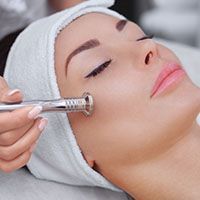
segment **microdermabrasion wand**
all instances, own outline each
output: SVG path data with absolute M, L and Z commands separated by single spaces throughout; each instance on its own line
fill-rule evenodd
M 93 110 L 93 100 L 92 96 L 88 93 L 84 93 L 81 98 L 67 98 L 52 100 L 40 100 L 24 101 L 20 103 L 8 103 L 0 104 L 0 112 L 4 112 L 11 111 L 28 106 L 41 106 L 42 108 L 42 112 L 82 112 L 87 116 L 91 115 Z

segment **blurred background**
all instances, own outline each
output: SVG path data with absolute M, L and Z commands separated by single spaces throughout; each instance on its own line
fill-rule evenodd
M 129 19 L 137 23 L 142 27 L 146 34 L 153 34 L 154 36 L 166 39 L 196 47 L 200 48 L 200 0 L 122 0 L 116 0 L 116 4 L 112 9 L 116 10 L 125 15 Z
M 200 47 L 200 0 L 116 0 L 115 5 L 111 8 L 117 11 L 124 15 L 129 19 L 137 23 L 142 27 L 146 34 L 152 34 L 155 36 L 185 44 L 197 47 Z M 63 9 L 55 6 L 53 12 L 53 5 L 58 4 L 64 4 L 72 2 L 80 2 L 80 0 L 0 0 L 0 40 L 4 38 L 5 36 L 18 30 L 25 27 L 32 22 L 40 18 L 48 15 L 54 12 Z

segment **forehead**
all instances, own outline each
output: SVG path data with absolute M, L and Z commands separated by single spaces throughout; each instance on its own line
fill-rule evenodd
M 111 37 L 113 32 L 115 25 L 119 20 L 119 18 L 115 18 L 115 17 L 100 13 L 89 13 L 78 18 L 62 30 L 56 39 L 55 48 L 56 61 L 59 61 L 59 63 L 64 64 L 67 55 L 69 54 L 76 48 L 81 44 L 85 42 L 89 39 L 97 38 L 101 40 L 103 40 L 103 38 L 101 37 L 108 38 L 109 34 Z
M 113 37 L 113 31 L 117 31 L 115 29 L 116 23 L 121 19 L 106 14 L 100 13 L 90 13 L 79 17 L 66 27 L 62 30 L 56 39 L 56 45 L 59 46 L 61 45 L 63 49 L 63 44 L 66 44 L 68 48 L 66 50 L 71 50 L 78 45 L 79 45 L 89 38 L 89 39 L 93 38 L 106 39 L 110 37 Z M 135 28 L 138 28 L 136 24 L 132 23 Z
M 113 30 L 115 25 L 119 19 L 105 14 L 99 13 L 90 13 L 80 17 L 75 20 L 61 31 L 61 32 L 58 36 L 56 41 L 57 43 L 61 42 L 62 43 L 68 41 L 66 42 L 70 45 L 67 45 L 70 50 L 70 46 L 74 46 L 78 45 L 84 41 L 88 38 L 92 38 L 100 36 L 111 33 Z
M 56 61 L 59 61 L 60 64 L 64 65 L 66 57 L 76 48 L 87 41 L 95 38 L 104 43 L 105 42 L 110 42 L 114 37 L 115 39 L 115 34 L 119 34 L 119 33 L 116 28 L 116 25 L 121 19 L 105 14 L 101 13 L 89 13 L 78 18 L 62 30 L 56 39 L 55 50 L 56 57 Z M 134 30 L 138 30 L 139 27 L 136 24 L 132 23 L 131 27 L 129 24 L 129 27 Z

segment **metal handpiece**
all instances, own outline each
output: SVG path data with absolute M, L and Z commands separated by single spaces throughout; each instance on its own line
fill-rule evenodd
M 42 112 L 82 112 L 87 116 L 91 115 L 93 110 L 93 100 L 92 96 L 88 93 L 84 93 L 82 97 L 78 98 L 67 98 L 52 100 L 40 100 L 24 101 L 20 103 L 8 103 L 0 104 L 0 112 L 6 112 L 11 111 L 28 106 L 41 106 L 42 108 Z

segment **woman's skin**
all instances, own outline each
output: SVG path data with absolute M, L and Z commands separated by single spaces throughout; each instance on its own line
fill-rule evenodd
M 119 19 L 107 15 L 96 13 L 91 13 L 77 19 L 60 33 L 56 42 L 56 70 L 60 92 L 63 97 L 79 96 L 86 91 L 93 95 L 95 104 L 94 114 L 90 117 L 86 117 L 80 113 L 68 115 L 79 145 L 88 164 L 113 183 L 127 192 L 138 200 L 153 200 L 158 199 L 177 200 L 200 199 L 200 130 L 195 120 L 200 110 L 200 89 L 193 84 L 186 74 L 178 83 L 174 84 L 162 93 L 151 98 L 152 88 L 160 72 L 167 63 L 180 63 L 177 57 L 168 49 L 150 39 L 138 40 L 144 37 L 145 33 L 135 24 L 129 21 L 127 24 L 119 23 Z M 111 63 L 102 72 L 93 77 L 85 78 L 95 68 L 104 63 L 108 64 L 111 59 Z M 90 49 L 88 49 L 88 44 L 82 47 L 82 52 L 76 50 L 71 57 L 72 52 L 82 44 L 91 39 L 95 41 L 89 43 Z
M 84 2 L 86 0 L 58 0 L 60 1 L 56 0 L 48 0 L 53 9 L 57 10 L 55 11 L 60 11 L 67 8 L 74 6 L 77 4 Z

